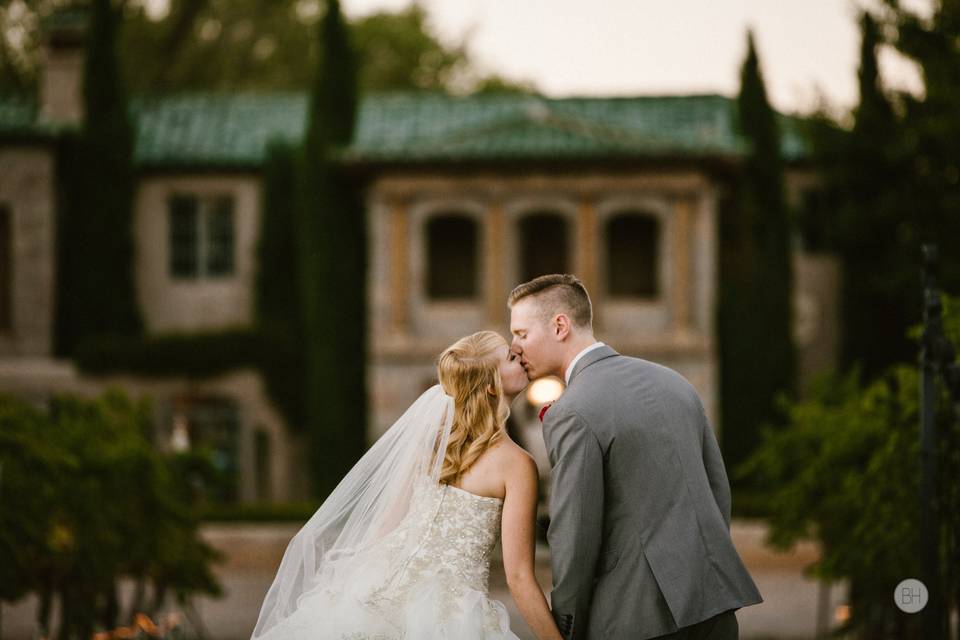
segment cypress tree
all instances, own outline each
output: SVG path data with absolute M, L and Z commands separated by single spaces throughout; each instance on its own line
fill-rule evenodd
M 136 300 L 133 272 L 134 245 L 132 231 L 132 218 L 135 178 L 133 165 L 134 131 L 130 121 L 116 54 L 117 29 L 122 15 L 108 0 L 93 0 L 88 51 L 85 59 L 83 92 L 85 112 L 82 140 L 86 162 L 87 185 L 85 206 L 89 222 L 87 229 L 96 240 L 87 246 L 91 248 L 84 257 L 85 266 L 89 265 L 90 286 L 85 288 L 87 296 L 85 324 L 94 332 L 133 335 L 141 332 L 142 323 Z
M 259 351 L 265 383 L 271 396 L 282 411 L 289 428 L 298 431 L 302 430 L 306 421 L 306 400 L 303 314 L 301 280 L 299 267 L 296 198 L 296 148 L 282 141 L 273 141 L 268 145 L 263 172 L 260 230 L 257 250 L 258 264 L 255 290 L 257 331 L 261 345 Z
M 366 353 L 366 237 L 364 215 L 357 192 L 336 163 L 336 151 L 352 141 L 357 109 L 357 78 L 355 57 L 337 0 L 330 0 L 319 28 L 321 54 L 312 90 L 307 134 L 299 170 L 301 262 L 304 310 L 308 338 L 307 391 L 314 490 L 319 498 L 328 494 L 364 451 L 366 431 L 366 402 L 365 379 Z
M 780 135 L 775 113 L 769 104 L 752 34 L 748 34 L 748 52 L 741 71 L 741 90 L 737 103 L 737 129 L 747 143 L 746 154 L 735 191 L 735 202 L 723 212 L 729 218 L 722 223 L 724 249 L 721 259 L 721 290 L 718 313 L 721 336 L 721 380 L 723 439 L 727 461 L 733 465 L 744 459 L 759 442 L 761 425 L 782 422 L 775 396 L 780 393 L 794 394 L 795 358 L 792 336 L 792 300 L 793 280 L 789 214 L 784 195 L 783 163 L 780 150 Z
M 847 368 L 859 363 L 865 376 L 872 377 L 893 362 L 912 359 L 913 346 L 906 336 L 909 319 L 908 308 L 899 301 L 909 297 L 909 289 L 919 287 L 890 276 L 891 267 L 906 260 L 916 260 L 919 256 L 900 256 L 895 238 L 898 226 L 906 212 L 903 195 L 903 172 L 898 159 L 898 124 L 891 105 L 883 91 L 878 69 L 877 54 L 880 38 L 877 23 L 867 11 L 861 15 L 861 47 L 858 79 L 860 100 L 854 112 L 854 125 L 850 133 L 839 139 L 841 162 L 828 171 L 828 182 L 837 194 L 839 204 L 834 213 L 836 247 L 840 254 L 844 277 L 841 289 L 841 365 Z
M 58 270 L 57 353 L 70 356 L 82 340 L 98 335 L 133 336 L 142 334 L 142 320 L 136 300 L 134 276 L 133 203 L 135 184 L 133 161 L 134 131 L 128 115 L 126 99 L 117 64 L 116 45 L 120 12 L 107 0 L 93 0 L 90 6 L 83 84 L 84 120 L 79 134 L 70 133 L 63 136 L 58 146 Z
M 840 298 L 840 369 L 848 370 L 857 365 L 866 379 L 879 375 L 891 364 L 915 360 L 916 344 L 906 336 L 909 326 L 919 321 L 921 303 L 917 267 L 919 263 L 918 208 L 920 197 L 911 178 L 917 155 L 907 147 L 902 122 L 882 86 L 877 60 L 877 48 L 883 41 L 875 17 L 865 11 L 860 17 L 861 39 L 860 63 L 858 75 L 859 101 L 853 112 L 853 128 L 844 128 L 823 117 L 811 131 L 815 160 L 823 180 L 823 201 L 829 205 L 805 214 L 825 237 L 825 248 L 837 254 L 842 267 Z

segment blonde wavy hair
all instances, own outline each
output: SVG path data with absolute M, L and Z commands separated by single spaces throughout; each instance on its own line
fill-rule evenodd
M 508 345 L 502 336 L 492 331 L 481 331 L 460 339 L 441 353 L 437 366 L 439 382 L 445 393 L 454 398 L 455 412 L 439 480 L 445 484 L 456 482 L 476 461 L 485 451 L 502 437 L 506 421 L 509 416 L 509 407 L 504 397 L 500 372 L 500 361 L 497 350 Z

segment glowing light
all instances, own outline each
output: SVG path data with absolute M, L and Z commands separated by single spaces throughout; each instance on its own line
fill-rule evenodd
M 536 379 L 528 388 L 526 395 L 528 402 L 532 405 L 538 407 L 549 402 L 556 400 L 563 392 L 564 386 L 561 380 L 553 376 Z
M 835 613 L 835 619 L 837 623 L 841 624 L 846 622 L 850 619 L 851 615 L 851 607 L 848 605 L 841 605 L 836 608 Z

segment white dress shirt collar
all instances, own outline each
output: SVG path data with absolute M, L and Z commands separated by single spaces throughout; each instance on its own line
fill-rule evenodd
M 578 353 L 568 366 L 565 373 L 565 384 L 569 384 L 571 375 L 575 366 L 581 358 L 589 352 L 604 345 L 605 344 L 600 341 L 595 342 Z

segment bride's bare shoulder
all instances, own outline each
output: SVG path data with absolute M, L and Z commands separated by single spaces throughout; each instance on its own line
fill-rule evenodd
M 508 436 L 504 436 L 491 449 L 495 451 L 495 454 L 498 458 L 499 465 L 506 473 L 527 475 L 531 473 L 537 475 L 537 467 L 532 455 Z

